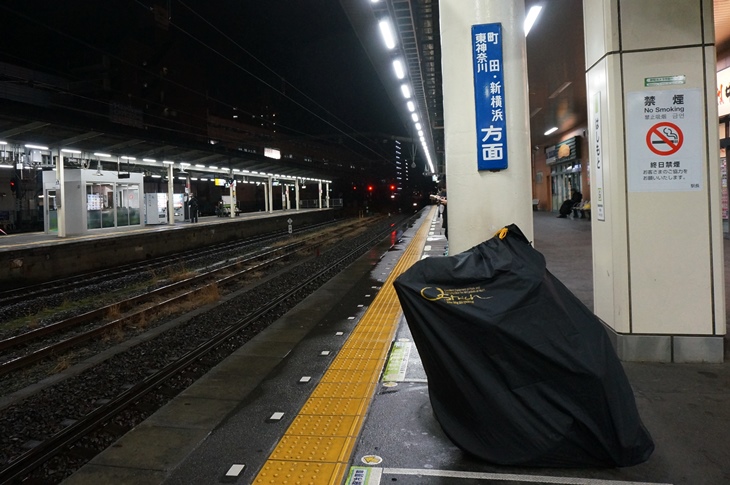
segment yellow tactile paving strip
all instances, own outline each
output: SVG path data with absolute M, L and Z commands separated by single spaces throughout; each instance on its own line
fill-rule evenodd
M 392 282 L 403 272 L 419 259 L 427 237 L 435 206 L 429 214 L 358 324 L 341 349 L 319 383 L 265 463 L 253 483 L 273 485 L 319 485 L 324 484 L 333 485 L 341 483 L 348 468 L 349 461 L 382 370 L 386 363 L 387 355 L 401 316 L 401 308 Z

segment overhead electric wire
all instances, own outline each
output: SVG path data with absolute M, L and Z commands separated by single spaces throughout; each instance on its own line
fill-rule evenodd
M 243 52 L 270 72 L 283 80 L 296 91 L 343 125 L 351 130 L 352 132 L 359 133 L 359 131 L 352 127 L 321 105 L 307 94 L 298 88 L 247 50 L 232 38 L 201 15 L 181 0 L 177 2 L 187 9 Z M 326 123 L 333 128 L 361 145 L 390 163 L 387 159 L 347 133 L 323 118 L 276 88 L 211 47 L 210 47 L 184 30 L 178 25 L 171 21 L 169 22 L 184 33 L 219 55 L 244 72 L 251 76 L 287 99 L 293 102 Z
M 215 97 L 211 97 L 184 84 L 162 76 L 149 70 L 143 69 L 131 62 L 96 46 L 90 44 L 82 39 L 39 21 L 4 5 L 0 4 L 1 8 L 25 20 L 71 40 L 87 48 L 116 60 L 125 65 L 130 66 L 162 81 L 179 87 L 187 91 L 206 99 L 211 100 L 227 107 L 234 108 L 231 105 Z M 167 131 L 184 135 L 195 135 L 200 136 L 200 126 L 193 125 L 152 114 L 146 112 L 146 117 L 153 119 L 163 120 L 167 123 L 187 128 L 189 130 L 175 129 L 154 124 L 149 126 Z M 65 90 L 58 90 L 74 97 L 109 106 L 112 104 L 105 100 L 95 99 Z M 76 107 L 59 105 L 69 111 L 88 114 L 94 116 L 100 116 L 100 113 L 96 113 Z M 193 119 L 198 119 L 203 123 L 207 123 L 207 119 L 185 111 L 177 110 Z M 139 98 L 145 102 L 161 107 L 165 107 L 165 105 L 143 98 Z M 244 110 L 239 110 L 246 115 L 256 116 Z M 69 78 L 65 72 L 62 77 Z M 299 132 L 308 136 L 314 136 L 305 133 Z M 285 125 L 279 125 L 288 129 Z M 82 78 L 75 77 L 80 81 Z
M 314 116 L 363 147 L 381 158 L 388 163 L 395 164 L 382 155 L 333 124 L 321 116 L 288 95 L 253 73 L 249 71 L 228 57 L 201 40 L 174 22 L 170 20 L 170 24 L 189 37 L 199 43 L 230 63 L 243 72 L 249 75 L 266 86 Z M 284 78 L 263 63 L 244 49 L 222 32 L 204 19 L 182 2 L 178 1 L 183 5 L 213 28 L 245 53 L 261 64 L 274 74 L 283 79 Z M 302 94 L 316 105 L 352 130 L 357 131 L 328 111 L 314 100 L 293 85 L 287 81 L 287 84 L 291 86 L 298 92 Z M 140 4 L 140 0 L 135 0 Z M 314 136 L 309 133 L 308 136 Z

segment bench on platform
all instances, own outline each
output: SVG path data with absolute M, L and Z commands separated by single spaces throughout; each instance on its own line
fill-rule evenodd
M 581 202 L 574 205 L 572 211 L 573 218 L 579 218 L 583 219 L 586 218 L 590 219 L 591 215 L 591 208 L 589 199 Z

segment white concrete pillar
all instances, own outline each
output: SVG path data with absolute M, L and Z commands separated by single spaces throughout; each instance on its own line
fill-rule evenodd
M 269 209 L 268 208 L 269 213 L 273 213 L 273 180 L 271 176 L 270 175 L 267 179 L 268 192 L 269 196 L 268 202 L 269 206 L 268 205 Z
M 715 93 L 716 76 L 712 2 L 691 0 L 583 0 L 588 100 L 593 252 L 594 311 L 612 330 L 619 356 L 625 360 L 676 362 L 723 361 L 723 336 L 726 332 L 717 103 Z
M 175 224 L 174 207 L 174 200 L 173 202 L 174 190 L 173 164 L 167 164 L 168 172 L 168 179 L 167 192 L 168 198 L 167 202 L 168 224 L 173 225 Z
M 325 185 L 325 206 L 326 208 L 330 208 L 330 194 L 329 196 L 330 191 L 329 187 L 330 185 L 328 181 Z
M 56 178 L 58 182 L 56 195 L 57 215 L 58 237 L 66 237 L 66 192 L 65 187 L 64 166 L 63 157 L 60 147 L 57 151 Z M 53 155 L 53 151 L 51 151 L 51 158 Z
M 300 205 L 299 188 L 300 180 L 296 177 L 294 182 L 295 192 L 295 210 L 300 210 Z
M 445 143 L 445 158 L 448 210 L 449 253 L 456 254 L 492 237 L 496 231 L 511 223 L 517 224 L 529 240 L 533 240 L 533 228 L 529 115 L 524 26 L 525 10 L 523 0 L 439 0 L 442 60 Z M 506 132 L 500 141 L 495 135 L 485 142 L 487 125 L 477 126 L 473 56 L 476 40 L 472 34 L 472 25 L 500 23 L 503 62 L 500 67 L 504 78 L 501 94 L 502 112 L 506 121 Z M 478 149 L 477 143 L 506 142 L 507 169 L 496 172 L 478 170 L 478 158 L 483 156 L 484 147 Z M 484 96 L 484 90 L 480 89 L 476 96 Z
M 322 209 L 322 180 L 318 181 L 318 208 L 321 209 Z
M 264 205 L 265 203 L 264 210 L 265 212 L 269 212 L 269 203 L 268 190 L 268 186 L 266 182 L 265 182 L 261 185 L 263 186 L 264 194 Z
M 231 174 L 230 179 L 232 180 L 229 186 L 229 197 L 231 202 L 231 206 L 229 212 L 229 217 L 234 219 L 236 210 L 236 202 L 235 193 L 236 181 Z

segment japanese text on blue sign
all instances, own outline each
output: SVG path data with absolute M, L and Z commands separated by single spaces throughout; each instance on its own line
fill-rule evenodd
M 497 23 L 472 25 L 472 46 L 474 77 L 478 164 L 478 170 L 499 170 L 506 169 L 508 164 L 507 151 L 506 115 L 504 105 L 504 81 L 501 24 Z

